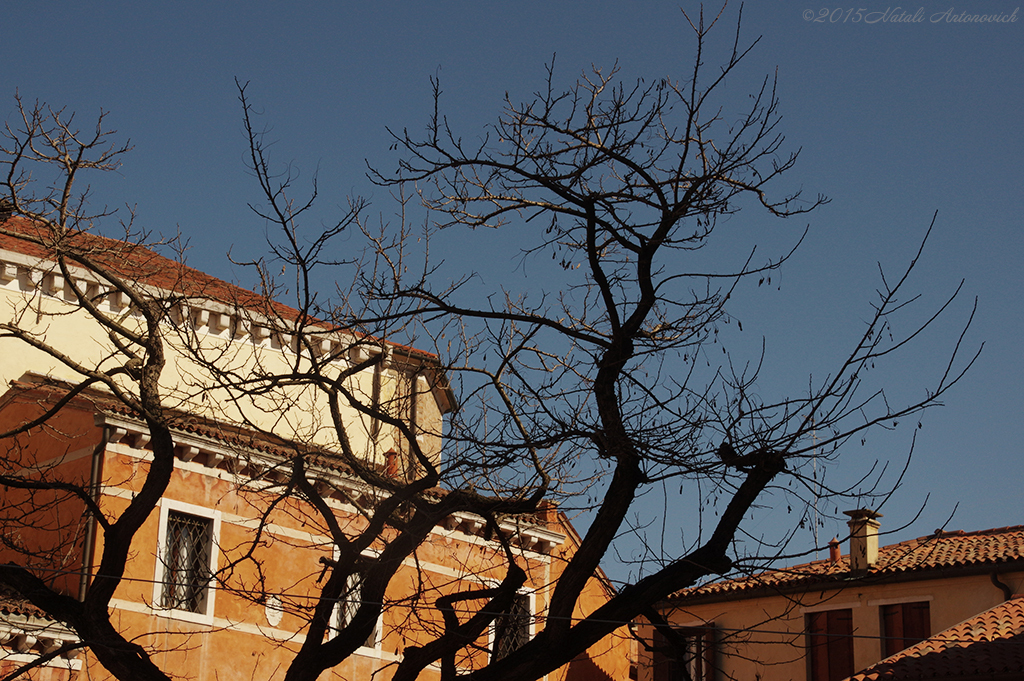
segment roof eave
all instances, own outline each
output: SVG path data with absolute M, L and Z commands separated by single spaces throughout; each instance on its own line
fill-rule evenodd
M 828 579 L 810 579 L 787 585 L 765 585 L 741 590 L 705 595 L 701 594 L 669 596 L 658 607 L 667 608 L 710 603 L 729 602 L 781 595 L 805 594 L 814 591 L 842 590 L 852 585 L 888 584 L 972 576 L 1024 571 L 1024 557 L 1005 561 L 979 563 L 957 566 L 930 567 L 925 569 L 886 573 L 870 572 L 860 575 L 845 572 Z

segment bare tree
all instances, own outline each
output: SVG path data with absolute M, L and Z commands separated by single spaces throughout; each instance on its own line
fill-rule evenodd
M 764 261 L 744 254 L 733 271 L 701 271 L 695 255 L 718 236 L 720 219 L 745 208 L 782 218 L 809 212 L 826 200 L 775 194 L 775 183 L 798 159 L 785 153 L 774 81 L 766 78 L 740 117 L 726 119 L 714 97 L 751 48 L 736 41 L 720 69 L 708 73 L 703 52 L 712 26 L 701 18 L 693 23 L 698 54 L 685 79 L 623 84 L 616 70 L 594 70 L 563 90 L 552 66 L 543 90 L 522 104 L 509 97 L 497 123 L 473 143 L 452 129 L 442 114 L 440 85 L 425 135 L 393 133 L 401 157 L 396 172 L 369 171 L 373 181 L 394 191 L 402 216 L 375 228 L 356 199 L 332 226 L 302 229 L 318 191 L 296 200 L 291 176 L 275 173 L 244 85 L 239 86 L 254 173 L 265 199 L 254 212 L 274 228 L 268 258 L 250 263 L 260 277 L 258 296 L 235 290 L 237 310 L 260 308 L 265 331 L 290 351 L 285 366 L 202 340 L 188 306 L 205 295 L 184 266 L 161 294 L 134 281 L 117 262 L 146 260 L 145 237 L 126 224 L 123 254 L 100 249 L 89 228 L 108 213 L 88 216 L 77 176 L 86 171 L 111 169 L 128 147 L 110 146 L 101 116 L 94 135 L 81 135 L 64 112 L 22 105 L 23 118 L 6 129 L 4 186 L 10 211 L 31 221 L 35 230 L 0 228 L 0 236 L 31 243 L 68 283 L 66 303 L 104 328 L 109 342 L 100 355 L 71 356 L 47 340 L 43 307 L 30 301 L 0 326 L 0 335 L 44 353 L 73 377 L 33 419 L 1 433 L 11 443 L 54 420 L 76 398 L 98 390 L 144 420 L 152 441 L 152 459 L 131 502 L 115 515 L 97 506 L 88 487 L 41 472 L 29 477 L 12 454 L 0 481 L 24 506 L 3 508 L 7 518 L 30 518 L 59 504 L 77 503 L 103 535 L 103 553 L 80 601 L 42 574 L 80 536 L 64 528 L 49 550 L 0 567 L 0 581 L 73 628 L 105 668 L 121 679 L 168 679 L 145 648 L 118 632 L 107 613 L 134 538 L 166 490 L 175 461 L 173 429 L 183 413 L 202 411 L 217 422 L 238 424 L 278 448 L 276 458 L 247 464 L 268 482 L 258 490 L 262 521 L 288 511 L 323 529 L 332 545 L 312 607 L 286 602 L 281 607 L 306 619 L 285 679 L 312 679 L 354 654 L 389 604 L 389 584 L 435 528 L 461 513 L 481 519 L 499 561 L 487 585 L 452 585 L 415 595 L 423 636 L 405 648 L 389 673 L 410 680 L 438 665 L 442 678 L 529 679 L 552 672 L 677 589 L 779 551 L 737 557 L 733 543 L 756 503 L 795 503 L 769 491 L 793 480 L 797 503 L 845 491 L 824 489 L 809 477 L 809 461 L 833 462 L 849 439 L 933 406 L 970 365 L 955 338 L 941 373 L 919 399 L 895 405 L 863 375 L 914 339 L 949 303 L 908 333 L 897 335 L 893 320 L 914 298 L 903 291 L 917 255 L 899 278 L 884 280 L 864 331 L 825 379 L 809 380 L 806 393 L 764 400 L 757 371 L 725 354 L 716 367 L 708 359 L 738 286 L 783 267 L 790 253 Z M 509 610 L 527 575 L 501 523 L 554 505 L 594 510 L 580 544 L 560 569 L 537 635 L 497 660 L 461 668 L 490 627 Z M 723 499 L 718 516 L 692 519 L 709 527 L 683 554 L 663 555 L 650 545 L 644 572 L 594 611 L 578 617 L 579 595 L 630 525 L 638 497 L 670 480 L 696 499 Z M 554 263 L 558 283 L 550 290 L 473 292 L 476 274 L 446 280 L 449 264 L 431 261 L 425 244 L 461 229 L 516 230 L 524 263 Z M 439 457 L 414 416 L 421 377 L 458 397 Z M 357 502 L 362 522 L 340 523 L 317 469 L 328 455 L 374 493 Z M 217 583 L 259 603 L 266 598 L 265 586 L 233 580 L 239 566 L 266 560 L 261 529 L 218 571 Z M 387 362 L 404 363 L 407 385 L 386 397 L 353 383 L 354 376 Z M 386 429 L 395 451 L 384 467 L 355 444 L 366 423 Z M 359 604 L 332 634 L 332 614 L 355 580 L 360 584 Z M 170 343 L 186 356 L 188 368 L 169 386 L 165 351 Z M 318 296 L 314 282 L 323 269 L 347 285 L 331 298 Z M 341 234 L 362 239 L 363 250 L 343 260 L 333 242 Z M 55 173 L 42 195 L 32 195 L 31 163 Z M 310 403 L 322 405 L 323 423 L 292 418 Z M 281 265 L 296 278 L 286 286 L 271 274 Z M 334 367 L 340 355 L 357 359 L 343 372 Z M 123 295 L 122 313 L 104 302 Z

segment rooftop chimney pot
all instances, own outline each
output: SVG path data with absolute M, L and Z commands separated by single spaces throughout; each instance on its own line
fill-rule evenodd
M 839 562 L 841 555 L 841 545 L 838 537 L 834 537 L 829 543 L 829 562 L 833 564 Z
M 877 519 L 883 515 L 869 509 L 859 509 L 843 512 L 850 517 L 848 524 L 850 531 L 850 568 L 852 572 L 859 573 L 865 572 L 877 563 L 878 555 L 878 531 L 880 524 Z

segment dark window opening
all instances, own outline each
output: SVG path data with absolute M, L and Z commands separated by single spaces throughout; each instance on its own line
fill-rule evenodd
M 529 594 L 516 594 L 508 611 L 499 616 L 495 621 L 492 654 L 493 659 L 500 660 L 526 644 L 530 637 L 530 627 L 532 616 L 530 605 L 531 599 Z
M 840 681 L 854 674 L 852 610 L 843 609 L 824 612 L 811 613 L 806 616 L 809 669 L 809 680 L 814 681 Z
M 171 511 L 168 515 L 164 562 L 165 570 L 163 588 L 162 607 L 200 613 L 205 608 L 206 594 L 210 579 L 211 519 Z
M 345 592 L 343 592 L 336 608 L 329 632 L 329 638 L 333 638 L 339 635 L 340 631 L 349 625 L 355 617 L 357 611 L 362 604 L 362 581 L 359 575 L 351 575 L 348 579 Z M 379 620 L 362 645 L 363 647 L 374 648 L 377 644 L 379 625 Z
M 658 629 L 654 630 L 652 641 L 653 671 L 653 681 L 715 681 L 717 668 L 714 626 L 710 624 L 704 627 L 690 627 L 674 628 L 667 634 Z
M 928 602 L 915 602 L 885 605 L 881 607 L 882 630 L 882 644 L 883 657 L 888 657 L 906 648 L 930 637 L 930 611 Z

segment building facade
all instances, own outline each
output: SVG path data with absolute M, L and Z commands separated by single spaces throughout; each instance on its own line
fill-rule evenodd
M 460 598 L 449 609 L 437 605 L 455 594 L 493 589 L 506 577 L 510 560 L 526 574 L 522 585 L 505 612 L 455 655 L 454 665 L 466 673 L 515 650 L 543 627 L 547 598 L 574 546 L 569 521 L 550 504 L 531 514 L 478 515 L 459 511 L 441 518 L 398 563 L 383 565 L 415 510 L 400 505 L 383 521 L 376 510 L 405 485 L 415 485 L 425 466 L 441 466 L 443 418 L 457 407 L 432 354 L 333 328 L 142 248 L 85 234 L 79 237 L 100 268 L 59 265 L 45 245 L 17 234 L 34 234 L 34 225 L 14 217 L 0 234 L 0 301 L 10 333 L 0 339 L 0 377 L 10 388 L 0 399 L 0 430 L 9 434 L 0 482 L 5 481 L 0 557 L 30 569 L 57 593 L 83 600 L 101 574 L 107 526 L 89 508 L 112 522 L 146 491 L 156 464 L 148 419 L 113 393 L 131 386 L 118 378 L 141 370 L 113 337 L 143 330 L 148 319 L 114 282 L 123 281 L 163 306 L 167 360 L 161 387 L 173 442 L 173 461 L 164 492 L 132 539 L 123 575 L 109 604 L 112 624 L 128 639 L 146 648 L 157 665 L 175 677 L 214 681 L 281 678 L 302 646 L 332 569 L 348 559 L 348 578 L 337 588 L 324 641 L 360 626 L 359 647 L 320 679 L 387 679 L 409 650 L 427 646 L 448 624 L 449 613 L 466 620 L 484 600 Z M 252 376 L 284 375 L 305 356 L 318 362 L 366 410 L 332 404 L 308 386 L 232 391 Z M 614 634 L 549 678 L 602 681 L 628 676 L 629 641 Z M 7 669 L 74 637 L 71 633 L 25 638 L 32 625 L 7 612 Z M 45 681 L 53 674 L 109 678 L 85 642 L 28 674 Z M 597 574 L 578 601 L 581 615 L 607 599 L 609 584 Z M 377 571 L 393 571 L 382 596 L 372 597 Z M 427 502 L 442 502 L 450 492 L 440 487 L 417 492 Z M 91 367 L 113 380 L 89 381 Z M 45 484 L 45 490 L 19 483 L 26 480 Z M 51 620 L 52 631 L 69 629 Z M 355 558 L 342 552 L 359 546 Z
M 900 651 L 850 677 L 850 681 L 973 681 L 979 679 L 990 681 L 1024 681 L 1024 596 L 1018 595 L 922 641 Z
M 839 681 L 851 675 L 1024 592 L 1024 525 L 976 532 L 946 531 L 889 546 L 878 547 L 879 514 L 867 510 L 850 512 L 850 552 L 843 555 L 838 540 L 831 545 L 829 559 L 714 583 L 676 593 L 660 605 L 659 612 L 670 626 L 659 631 L 647 628 L 650 644 L 641 659 L 641 681 L 756 679 L 764 681 Z

